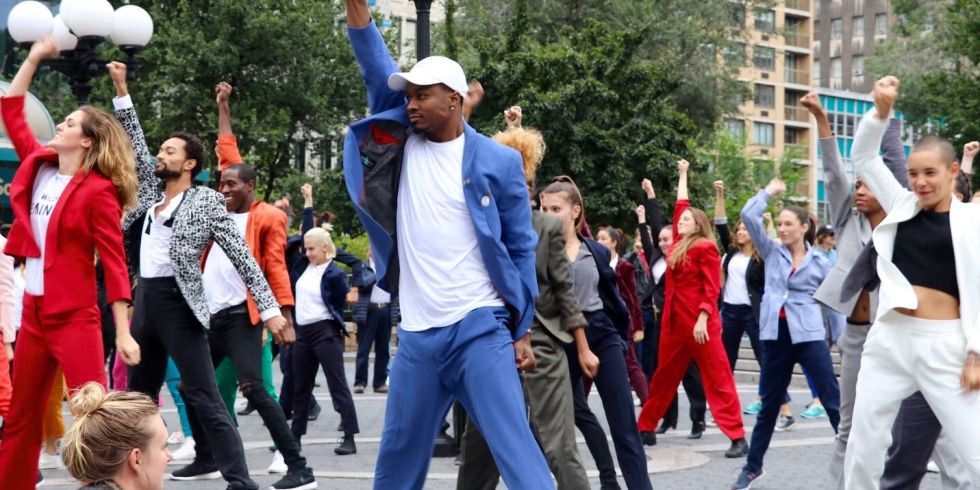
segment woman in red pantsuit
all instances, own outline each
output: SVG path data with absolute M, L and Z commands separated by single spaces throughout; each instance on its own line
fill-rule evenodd
M 744 456 L 748 448 L 741 416 L 741 409 L 733 377 L 721 339 L 721 324 L 718 308 L 718 299 L 720 291 L 720 255 L 712 233 L 712 227 L 704 212 L 690 207 L 688 199 L 687 178 L 688 162 L 682 159 L 678 164 L 679 178 L 673 225 L 673 241 L 668 258 L 665 297 L 659 353 L 660 362 L 650 383 L 650 394 L 638 418 L 638 427 L 646 444 L 652 445 L 656 443 L 654 431 L 677 392 L 677 388 L 692 359 L 697 365 L 703 378 L 707 400 L 718 427 L 733 441 L 725 457 L 734 458 Z
M 44 147 L 37 142 L 24 117 L 24 97 L 40 61 L 58 56 L 59 47 L 51 37 L 36 41 L 0 103 L 4 125 L 21 161 L 11 185 L 11 203 L 15 219 L 3 252 L 26 260 L 26 282 L 22 323 L 16 344 L 12 402 L 0 446 L 0 488 L 7 490 L 34 489 L 42 434 L 41 419 L 57 366 L 61 366 L 71 391 L 90 381 L 106 384 L 99 310 L 97 306 L 94 257 L 98 254 L 104 266 L 106 286 L 117 329 L 116 348 L 130 366 L 139 362 L 139 347 L 129 334 L 126 311 L 131 298 L 120 224 L 123 206 L 134 203 L 137 183 L 131 144 L 123 128 L 111 115 L 89 106 L 82 106 L 57 125 L 56 134 Z

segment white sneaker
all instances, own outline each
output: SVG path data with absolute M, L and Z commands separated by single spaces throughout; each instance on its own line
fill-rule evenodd
M 237 397 L 234 404 L 234 408 L 236 412 L 240 411 L 244 409 L 248 403 L 248 400 L 244 397 Z
M 929 460 L 927 466 L 927 472 L 932 473 L 939 473 L 940 471 L 939 467 L 938 466 L 933 460 Z
M 273 459 L 267 470 L 271 474 L 285 474 L 288 472 L 288 468 L 281 453 L 277 450 L 274 454 Z
M 642 403 L 641 403 L 639 398 L 637 397 L 635 393 L 632 394 L 633 403 L 634 407 L 642 407 Z
M 59 469 L 62 465 L 61 460 L 58 454 L 52 455 L 42 451 L 40 455 L 39 462 L 39 469 Z
M 172 433 L 169 437 L 167 441 L 168 444 L 171 445 L 183 444 L 185 439 L 184 435 L 181 431 L 177 431 Z
M 177 450 L 171 452 L 172 460 L 175 461 L 188 461 L 193 459 L 196 455 L 195 448 L 195 442 L 193 437 L 185 437 L 183 442 Z

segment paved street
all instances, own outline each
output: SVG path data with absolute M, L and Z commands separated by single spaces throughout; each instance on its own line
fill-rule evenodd
M 304 451 L 316 473 L 321 489 L 369 489 L 376 459 L 386 397 L 369 392 L 354 396 L 362 433 L 357 436 L 357 455 L 342 457 L 334 455 L 333 449 L 339 435 L 335 430 L 340 418 L 331 410 L 328 392 L 321 374 L 320 381 L 325 385 L 316 388 L 315 393 L 324 409 L 320 419 L 311 424 L 304 442 Z M 658 446 L 647 449 L 653 486 L 660 489 L 726 489 L 737 474 L 742 460 L 727 460 L 722 454 L 730 443 L 717 429 L 711 428 L 700 441 L 689 441 L 684 436 L 689 432 L 690 420 L 682 420 L 683 427 L 660 438 Z M 826 488 L 832 433 L 825 417 L 814 421 L 798 420 L 796 431 L 775 434 L 767 459 L 766 476 L 753 488 L 761 490 L 784 490 Z M 265 470 L 271 460 L 270 439 L 257 414 L 239 418 L 249 466 L 256 481 L 265 489 L 280 477 L 267 474 Z M 445 490 L 455 488 L 456 467 L 451 457 L 432 460 L 426 488 Z M 222 480 L 202 482 L 165 482 L 168 489 L 220 490 L 226 488 Z M 64 470 L 46 470 L 47 486 L 61 488 L 77 488 L 77 482 L 70 481 Z M 595 488 L 599 487 L 595 466 L 581 438 L 578 445 Z M 178 425 L 177 415 L 169 395 L 164 388 L 165 400 L 164 414 L 170 428 Z M 810 396 L 806 390 L 792 389 L 793 411 L 799 413 Z M 929 474 L 922 485 L 922 490 L 939 490 L 939 476 Z M 594 390 L 589 402 L 605 426 L 601 402 Z M 742 402 L 751 402 L 756 388 L 749 386 L 739 386 Z M 347 372 L 349 380 L 353 378 L 353 354 L 348 352 Z M 687 414 L 686 399 L 681 395 L 681 414 Z M 754 423 L 754 417 L 746 417 L 747 429 Z M 276 367 L 277 387 L 281 380 Z

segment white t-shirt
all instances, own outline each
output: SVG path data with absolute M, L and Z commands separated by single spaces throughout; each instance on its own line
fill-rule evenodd
M 322 277 L 331 261 L 319 265 L 309 264 L 297 281 L 295 299 L 295 322 L 299 325 L 308 325 L 320 321 L 334 319 L 324 302 L 321 292 L 321 285 Z
M 73 176 L 60 174 L 56 166 L 44 165 L 38 171 L 33 188 L 30 215 L 31 226 L 34 237 L 41 253 L 40 258 L 26 258 L 25 281 L 25 293 L 39 297 L 44 294 L 44 270 L 47 230 L 52 213 L 65 189 Z M 72 239 L 69 237 L 61 237 L 61 239 Z
M 379 286 L 375 285 L 372 289 L 369 299 L 369 302 L 375 304 L 385 304 L 390 303 L 391 300 L 390 293 L 383 289 Z M 372 269 L 376 269 L 376 267 L 373 259 L 370 259 L 369 264 Z
M 202 276 L 205 294 L 208 304 L 209 311 L 212 315 L 222 310 L 245 302 L 247 298 L 247 287 L 233 264 L 216 241 L 209 251 Z M 228 213 L 235 223 L 240 235 L 244 237 L 248 220 L 249 213 Z
M 746 279 L 747 268 L 752 256 L 746 256 L 738 251 L 734 251 L 728 265 L 726 273 L 726 281 L 724 287 L 723 302 L 732 305 L 751 305 Z
M 659 284 L 661 277 L 665 274 L 667 267 L 667 262 L 665 258 L 661 257 L 654 264 L 651 269 L 652 274 L 655 282 Z
M 399 287 L 402 328 L 408 331 L 422 331 L 430 328 L 450 326 L 461 320 L 472 310 L 482 307 L 503 305 L 487 271 L 479 249 L 474 227 L 464 196 L 462 180 L 462 158 L 465 140 L 463 135 L 452 141 L 440 143 L 427 140 L 424 135 L 412 135 L 406 143 L 397 204 L 397 228 L 400 277 Z
M 163 199 L 147 211 L 142 226 L 143 235 L 140 246 L 140 276 L 145 278 L 164 277 L 173 277 L 174 273 L 170 257 L 171 240 L 173 232 L 172 225 L 167 227 L 167 222 L 173 215 L 186 193 L 182 193 L 173 197 L 165 208 L 154 218 L 155 210 L 163 204 Z

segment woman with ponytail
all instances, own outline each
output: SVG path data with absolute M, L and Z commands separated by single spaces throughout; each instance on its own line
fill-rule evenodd
M 624 351 L 630 328 L 630 317 L 617 286 L 616 274 L 610 266 L 611 257 L 608 250 L 596 241 L 584 236 L 584 203 L 579 189 L 569 177 L 559 176 L 540 195 L 541 211 L 560 218 L 565 239 L 565 253 L 570 263 L 572 287 L 588 325 L 585 333 L 590 349 L 599 359 L 599 368 L 593 380 L 600 395 L 621 470 L 627 486 L 631 490 L 651 488 L 647 467 L 647 461 L 635 422 Z M 575 411 L 575 424 L 583 434 L 600 470 L 600 480 L 604 488 L 615 484 L 615 473 L 603 475 L 601 468 L 612 468 L 605 436 L 595 416 L 589 408 L 583 392 L 582 380 L 583 372 L 577 363 L 569 362 Z M 566 352 L 569 357 L 576 355 L 573 346 L 565 345 Z
M 722 330 L 718 306 L 720 287 L 720 256 L 714 237 L 711 224 L 703 211 L 691 207 L 688 198 L 687 174 L 689 163 L 681 159 L 678 163 L 679 178 L 673 225 L 673 243 L 667 258 L 665 302 L 662 318 L 658 368 L 655 372 L 650 385 L 650 394 L 639 416 L 638 426 L 647 445 L 656 445 L 655 428 L 676 395 L 678 386 L 693 359 L 702 376 L 709 407 L 720 429 L 733 442 L 724 456 L 731 458 L 742 457 L 748 450 L 735 383 L 721 339 Z
M 144 394 L 135 392 L 107 392 L 100 383 L 90 382 L 82 387 L 69 402 L 73 423 L 65 436 L 62 448 L 62 457 L 66 470 L 88 490 L 158 490 L 163 488 L 163 480 L 167 465 L 172 458 L 167 446 L 167 430 L 156 403 Z
M 21 162 L 11 185 L 10 198 L 15 218 L 4 252 L 26 262 L 22 326 L 16 342 L 13 396 L 0 448 L 0 488 L 7 490 L 34 489 L 42 434 L 41 418 L 57 367 L 61 366 L 70 392 L 90 381 L 106 384 L 100 315 L 98 306 L 94 257 L 98 254 L 105 271 L 107 299 L 111 305 L 116 329 L 116 349 L 126 363 L 133 366 L 140 361 L 140 348 L 128 331 L 127 310 L 131 295 L 120 224 L 123 208 L 135 203 L 137 181 L 131 144 L 119 122 L 105 112 L 89 106 L 82 106 L 57 125 L 55 136 L 42 147 L 31 131 L 24 116 L 24 96 L 41 61 L 58 56 L 59 47 L 50 36 L 35 42 L 0 103 L 3 121 Z

